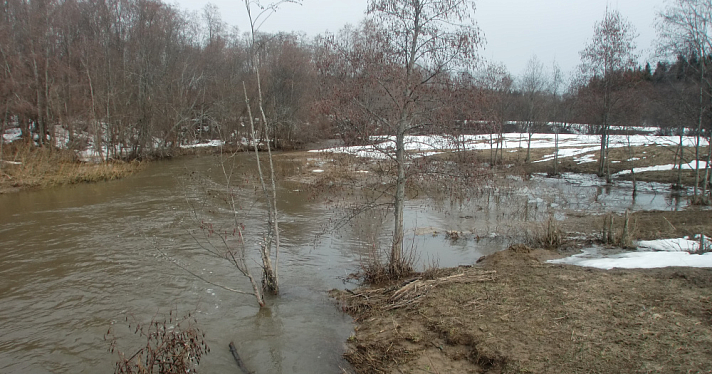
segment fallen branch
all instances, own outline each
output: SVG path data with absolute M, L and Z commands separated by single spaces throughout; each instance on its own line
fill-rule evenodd
M 231 341 L 229 344 L 229 348 L 233 357 L 235 360 L 239 369 L 245 374 L 254 374 L 254 372 L 249 371 L 240 357 L 234 344 L 235 343 Z

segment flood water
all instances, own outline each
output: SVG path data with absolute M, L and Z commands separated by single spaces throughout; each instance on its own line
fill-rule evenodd
M 119 339 L 117 347 L 132 355 L 142 344 L 130 333 L 126 320 L 146 322 L 171 310 L 195 315 L 211 349 L 198 370 L 205 373 L 238 372 L 226 346 L 233 340 L 248 368 L 258 373 L 338 373 L 349 365 L 342 359 L 344 343 L 353 330 L 351 318 L 341 312 L 327 294 L 329 289 L 355 286 L 344 279 L 358 269 L 360 259 L 374 243 L 386 241 L 392 224 L 377 213 L 356 219 L 335 232 L 327 229 L 338 214 L 325 199 L 289 183 L 279 186 L 280 221 L 282 248 L 280 263 L 281 295 L 268 300 L 268 309 L 260 310 L 251 296 L 232 293 L 192 276 L 171 262 L 176 261 L 216 283 L 248 291 L 249 285 L 227 262 L 206 253 L 189 233 L 200 225 L 190 218 L 193 211 L 188 202 L 202 191 L 188 175 L 192 170 L 220 180 L 215 158 L 206 156 L 152 163 L 139 174 L 117 181 L 0 195 L 0 373 L 111 373 L 115 359 L 104 336 L 111 326 Z M 529 180 L 508 177 L 496 183 L 484 183 L 479 193 L 466 200 L 453 201 L 447 198 L 410 200 L 406 210 L 407 243 L 418 252 L 421 265 L 436 262 L 442 267 L 472 263 L 482 256 L 504 248 L 517 237 L 519 224 L 544 220 L 552 214 L 561 219 L 574 210 L 601 213 L 611 211 L 684 208 L 686 200 L 672 198 L 658 186 L 644 185 L 634 201 L 628 186 L 607 187 L 591 177 L 552 179 L 536 176 Z M 254 192 L 240 192 L 240 216 L 252 236 L 247 247 L 254 253 L 265 212 Z M 464 239 L 453 241 L 444 237 L 443 230 L 467 231 Z M 247 166 L 239 178 L 253 178 Z M 238 163 L 251 164 L 247 155 L 239 157 Z M 279 165 L 288 174 L 290 164 Z M 415 228 L 430 228 L 417 234 Z M 256 263 L 250 263 L 258 277 Z

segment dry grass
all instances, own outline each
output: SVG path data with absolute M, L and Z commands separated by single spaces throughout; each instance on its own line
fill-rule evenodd
M 373 285 L 381 285 L 413 276 L 414 273 L 413 266 L 417 259 L 414 248 L 405 249 L 402 254 L 399 263 L 393 264 L 386 260 L 389 257 L 385 250 L 378 250 L 374 244 L 366 256 L 361 260 L 359 273 L 352 275 L 356 278 L 360 279 L 364 284 Z
M 640 168 L 658 165 L 678 164 L 675 154 L 677 148 L 665 146 L 637 146 L 630 148 L 614 148 L 610 150 L 609 158 L 612 162 L 610 166 L 611 175 L 632 168 Z M 578 163 L 572 157 L 559 158 L 559 172 L 568 172 L 594 174 L 598 172 L 598 152 L 590 152 L 596 162 Z M 635 176 L 637 180 L 672 184 L 677 182 L 678 170 L 669 171 L 661 171 L 637 172 Z M 531 172 L 551 172 L 553 168 L 553 161 L 527 164 L 526 169 Z M 553 153 L 553 149 L 532 149 L 532 160 L 539 160 Z M 687 185 L 694 185 L 694 170 L 682 170 L 682 184 Z M 691 161 L 694 154 L 694 148 L 686 147 L 684 151 L 684 163 Z M 518 159 L 517 153 L 525 154 L 526 150 L 511 153 L 505 152 L 505 161 Z M 620 177 L 622 179 L 631 179 L 632 175 L 628 174 Z M 704 154 L 708 151 L 704 148 L 700 151 Z
M 551 252 L 516 246 L 485 259 L 477 268 L 455 269 L 451 274 L 432 281 L 416 280 L 384 288 L 359 290 L 342 295 L 345 309 L 354 315 L 358 323 L 356 333 L 349 341 L 350 349 L 346 357 L 360 373 L 678 373 L 708 373 L 712 364 L 712 270 L 683 268 L 606 271 L 542 263 L 539 258 L 551 256 Z
M 44 188 L 61 185 L 112 180 L 122 178 L 139 170 L 142 165 L 138 162 L 130 162 L 116 161 L 99 164 L 84 163 L 77 160 L 75 154 L 71 151 L 23 146 L 6 146 L 3 165 L 0 174 L 0 191 L 10 191 L 28 188 Z
M 539 225 L 532 231 L 527 230 L 528 244 L 535 246 L 550 249 L 554 249 L 560 247 L 563 242 L 564 234 L 560 228 L 557 220 L 551 215 L 545 223 Z
M 670 238 L 680 238 L 686 236 L 692 237 L 699 234 L 704 234 L 712 237 L 712 215 L 709 210 L 690 208 L 682 211 L 649 211 L 637 212 L 630 214 L 628 232 L 631 240 L 650 240 Z M 604 217 L 598 216 L 586 216 L 576 217 L 570 216 L 566 220 L 559 222 L 561 229 L 568 233 L 578 233 L 599 238 L 604 229 Z M 624 232 L 625 215 L 614 215 L 613 230 L 614 240 Z

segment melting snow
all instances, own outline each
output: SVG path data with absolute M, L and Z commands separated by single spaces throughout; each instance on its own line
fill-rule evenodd
M 675 164 L 667 164 L 665 165 L 656 165 L 648 167 L 634 168 L 635 173 L 640 173 L 650 171 L 663 171 L 676 170 L 679 166 Z M 683 170 L 696 170 L 696 162 L 692 160 L 692 162 L 682 165 Z M 615 176 L 622 175 L 631 173 L 631 170 L 624 170 L 613 175 Z M 699 161 L 700 169 L 704 169 L 706 166 L 706 161 Z
M 225 144 L 224 143 L 224 142 L 220 140 L 210 140 L 209 142 L 205 143 L 190 144 L 186 145 L 182 145 L 179 147 L 186 149 L 192 148 L 213 147 L 219 147 Z
M 712 253 L 707 253 L 702 255 L 692 254 L 685 252 L 632 252 L 613 255 L 601 258 L 596 258 L 584 257 L 592 253 L 585 253 L 562 259 L 547 261 L 551 263 L 569 264 L 587 267 L 592 267 L 602 269 L 624 268 L 628 269 L 637 268 L 657 268 L 677 266 L 684 267 L 697 267 L 712 268 Z
M 676 239 L 667 239 L 647 241 L 638 241 L 638 248 L 644 250 L 675 252 L 689 252 L 691 253 L 699 251 L 700 247 L 699 235 L 694 238 L 697 240 L 689 240 L 688 237 Z M 712 243 L 710 242 L 710 238 L 705 237 L 705 250 L 707 251 L 711 250 Z
M 595 158 L 594 160 L 595 154 L 586 154 L 582 156 L 577 158 L 573 158 L 575 159 L 573 160 L 579 164 L 585 163 L 589 163 L 596 162 Z
M 667 239 L 639 242 L 639 251 L 607 255 L 601 254 L 598 248 L 590 248 L 585 250 L 580 254 L 565 258 L 547 261 L 550 263 L 567 264 L 604 269 L 623 268 L 657 268 L 678 266 L 683 267 L 697 267 L 712 268 L 712 253 L 697 254 L 691 253 L 699 250 L 701 242 L 684 238 L 680 239 Z M 709 238 L 705 237 L 705 250 L 711 250 L 712 246 Z
M 21 139 L 22 133 L 22 131 L 18 128 L 9 128 L 11 129 L 6 129 L 5 133 L 1 136 L 6 143 L 10 143 L 17 140 Z
M 444 136 L 406 136 L 405 141 L 405 150 L 414 154 L 415 158 L 439 153 L 444 151 L 471 150 L 486 150 L 496 146 L 497 142 L 502 149 L 509 150 L 527 147 L 527 133 L 508 133 L 502 135 L 501 140 L 489 134 L 479 135 L 466 135 L 455 138 Z M 365 158 L 384 159 L 392 156 L 395 151 L 395 136 L 384 136 L 371 139 L 380 144 L 362 146 L 340 147 L 309 151 L 317 152 L 345 153 Z M 600 136 L 592 135 L 560 134 L 558 157 L 567 157 L 583 155 L 597 151 L 600 147 Z M 657 145 L 669 145 L 674 146 L 679 143 L 679 137 L 671 136 L 631 135 L 611 135 L 609 142 L 609 148 L 619 148 L 628 146 Z M 555 134 L 532 134 L 531 148 L 555 148 Z M 693 146 L 696 138 L 686 137 L 682 142 L 687 146 Z M 551 154 L 536 162 L 545 162 L 553 159 L 555 154 Z M 702 141 L 701 145 L 706 146 L 706 141 Z

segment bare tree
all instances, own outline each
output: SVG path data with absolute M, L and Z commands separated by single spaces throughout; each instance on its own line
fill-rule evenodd
M 552 64 L 552 73 L 549 87 L 549 91 L 551 95 L 551 99 L 549 108 L 551 119 L 553 123 L 552 127 L 555 135 L 555 149 L 553 163 L 553 171 L 552 175 L 556 176 L 559 175 L 558 165 L 559 163 L 558 157 L 559 151 L 559 134 L 562 128 L 566 126 L 567 118 L 562 95 L 561 89 L 564 84 L 564 78 L 560 67 L 555 60 Z
M 597 118 L 596 123 L 601 138 L 601 142 L 598 171 L 599 176 L 605 175 L 610 180 L 608 153 L 609 132 L 615 115 L 615 111 L 619 109 L 619 103 L 621 99 L 620 89 L 624 86 L 622 79 L 623 74 L 627 70 L 635 68 L 637 57 L 635 53 L 636 47 L 634 41 L 637 35 L 633 25 L 629 22 L 616 10 L 607 10 L 603 20 L 595 24 L 593 38 L 585 49 L 580 52 L 582 63 L 580 67 L 584 77 L 588 79 L 589 87 L 594 88 L 592 98 L 592 108 Z
M 499 159 L 501 161 L 503 150 L 503 133 L 505 124 L 509 117 L 514 101 L 512 96 L 514 89 L 514 79 L 503 64 L 493 64 L 489 63 L 475 76 L 476 83 L 480 88 L 484 97 L 484 107 L 482 118 L 489 124 L 490 144 L 490 164 L 492 168 L 496 167 Z
M 353 38 L 357 43 L 349 48 L 353 52 L 346 55 L 348 65 L 346 74 L 357 89 L 351 98 L 343 101 L 346 105 L 337 110 L 355 112 L 365 123 L 376 124 L 385 133 L 394 135 L 395 145 L 394 150 L 384 150 L 395 166 L 395 179 L 393 195 L 394 217 L 394 229 L 388 264 L 390 275 L 395 276 L 409 272 L 410 267 L 403 255 L 405 190 L 408 177 L 406 171 L 409 158 L 405 149 L 406 135 L 415 129 L 435 122 L 431 116 L 437 106 L 437 96 L 450 73 L 473 66 L 477 58 L 477 48 L 481 41 L 480 32 L 474 21 L 474 2 L 465 0 L 370 0 L 367 11 L 368 17 L 361 32 L 367 33 L 367 39 Z M 338 46 L 334 48 L 346 52 L 345 48 Z
M 704 122 L 709 112 L 709 104 L 712 97 L 710 77 L 708 72 L 710 63 L 709 56 L 712 51 L 712 39 L 710 35 L 712 28 L 712 2 L 705 0 L 675 0 L 670 2 L 665 10 L 658 15 L 658 31 L 660 39 L 659 51 L 667 55 L 685 56 L 688 62 L 695 60 L 696 64 L 688 64 L 698 72 L 699 88 L 697 99 L 697 112 L 695 158 L 696 162 L 695 173 L 694 200 L 698 199 L 700 184 L 700 148 Z M 702 187 L 701 199 L 707 199 L 708 171 L 702 181 Z M 708 161 L 706 168 L 707 171 L 710 166 Z M 707 129 L 709 135 L 711 129 Z
M 543 64 L 534 54 L 529 60 L 520 82 L 520 89 L 524 95 L 525 103 L 524 113 L 525 117 L 525 128 L 528 135 L 527 144 L 527 150 L 525 162 L 530 163 L 531 141 L 534 132 L 543 114 L 543 100 L 544 92 L 547 87 L 547 79 Z
M 274 167 L 272 155 L 272 146 L 270 142 L 271 137 L 270 132 L 274 132 L 273 127 L 274 123 L 268 120 L 264 109 L 262 83 L 260 73 L 260 62 L 256 42 L 256 34 L 261 24 L 283 3 L 299 3 L 292 0 L 283 0 L 267 5 L 263 5 L 257 0 L 245 0 L 245 6 L 250 23 L 250 47 L 252 59 L 252 68 L 255 75 L 257 87 L 257 107 L 259 111 L 259 115 L 266 133 L 264 139 L 257 138 L 255 131 L 255 118 L 252 113 L 249 97 L 243 81 L 243 87 L 250 125 L 250 132 L 253 144 L 260 183 L 268 209 L 268 230 L 261 248 L 263 267 L 263 288 L 275 294 L 279 292 L 279 278 L 278 274 L 280 242 L 279 219 L 277 205 L 277 192 Z M 267 151 L 269 179 L 269 187 L 266 183 L 259 154 L 259 143 L 263 140 Z M 274 265 L 272 261 L 272 248 L 274 244 Z M 259 13 L 253 13 L 253 6 L 259 9 Z

